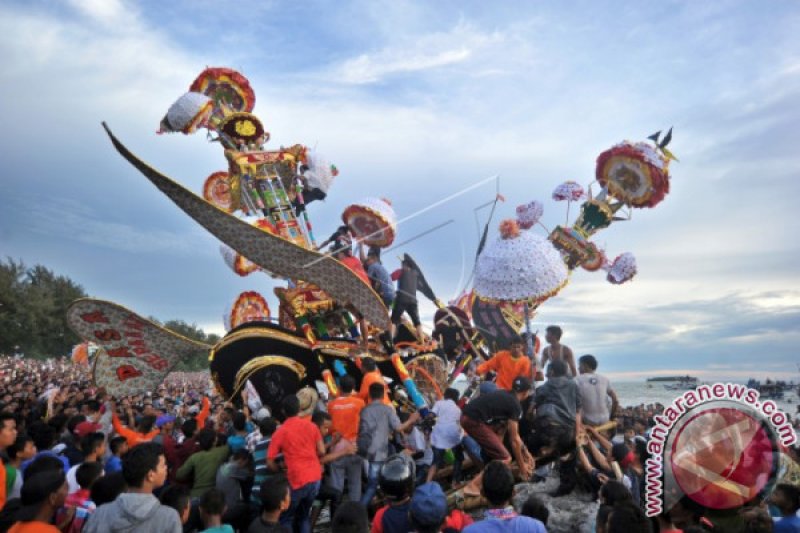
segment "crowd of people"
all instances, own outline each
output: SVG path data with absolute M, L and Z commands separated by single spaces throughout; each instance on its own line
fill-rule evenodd
M 245 390 L 239 403 L 226 402 L 210 386 L 208 373 L 172 373 L 157 390 L 117 399 L 92 385 L 88 368 L 62 359 L 42 361 L 0 356 L 0 532 L 112 532 L 147 531 L 182 532 L 311 532 L 326 508 L 331 532 L 547 532 L 550 508 L 539 495 L 513 505 L 516 481 L 538 482 L 558 476 L 558 487 L 548 498 L 559 498 L 575 491 L 587 493 L 600 503 L 594 530 L 607 533 L 727 531 L 800 531 L 800 491 L 796 485 L 779 483 L 768 499 L 751 503 L 737 515 L 734 528 L 686 496 L 656 520 L 646 519 L 644 510 L 648 431 L 665 407 L 659 404 L 622 408 L 609 380 L 598 372 L 598 360 L 589 354 L 577 358 L 561 343 L 562 329 L 552 326 L 547 330 L 546 381 L 534 387 L 538 369 L 526 355 L 522 337 L 469 370 L 474 380 L 482 380 L 474 395 L 449 387 L 428 411 L 399 408 L 372 358 L 362 358 L 360 387 L 352 375 L 340 378 L 337 398 L 321 398 L 315 389 L 305 388 L 285 398 L 273 413 Z M 782 515 L 776 522 L 767 513 L 767 502 Z M 467 500 L 478 503 L 472 513 L 463 503 Z

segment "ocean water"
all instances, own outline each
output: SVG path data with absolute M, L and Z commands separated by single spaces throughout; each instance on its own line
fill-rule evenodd
M 617 394 L 621 406 L 633 406 L 641 404 L 649 404 L 659 402 L 666 406 L 683 393 L 683 391 L 673 391 L 665 389 L 663 382 L 648 383 L 643 381 L 633 382 L 612 382 L 611 385 Z M 779 408 L 794 418 L 800 402 L 800 398 L 795 391 L 786 390 L 782 400 L 775 401 Z M 704 383 L 714 383 L 713 380 Z

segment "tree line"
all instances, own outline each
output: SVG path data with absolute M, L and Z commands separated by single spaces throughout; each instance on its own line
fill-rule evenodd
M 66 276 L 57 274 L 43 265 L 26 266 L 23 261 L 10 258 L 0 262 L 0 354 L 23 353 L 27 356 L 40 358 L 66 356 L 70 354 L 74 345 L 83 341 L 67 326 L 66 311 L 70 303 L 79 298 L 86 297 L 87 293 L 82 286 Z M 194 324 L 189 324 L 181 320 L 168 320 L 163 326 L 189 338 L 212 345 L 219 341 L 219 336 L 206 333 Z M 205 368 L 207 364 L 204 353 L 181 365 L 185 369 Z M 151 317 L 152 322 L 161 323 Z

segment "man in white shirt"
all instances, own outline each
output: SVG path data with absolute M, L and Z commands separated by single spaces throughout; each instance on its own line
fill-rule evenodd
M 436 423 L 431 433 L 431 445 L 433 452 L 433 462 L 427 476 L 427 482 L 432 481 L 438 469 L 444 466 L 444 455 L 447 450 L 452 450 L 455 458 L 453 473 L 454 481 L 460 478 L 461 465 L 464 458 L 461 443 L 463 436 L 463 431 L 460 425 L 461 411 L 457 404 L 459 393 L 457 389 L 449 388 L 444 391 L 444 398 L 436 402 L 431 411 L 436 417 Z
M 580 375 L 576 378 L 581 398 L 583 424 L 593 426 L 599 426 L 614 418 L 618 407 L 618 399 L 607 377 L 595 373 L 598 365 L 596 358 L 591 355 L 584 355 L 579 358 L 579 369 Z M 611 401 L 611 407 L 609 412 L 608 397 Z

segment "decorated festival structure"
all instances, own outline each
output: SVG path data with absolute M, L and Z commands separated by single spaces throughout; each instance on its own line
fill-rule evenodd
M 517 218 L 500 223 L 500 238 L 481 242 L 476 261 L 473 288 L 446 307 L 438 300 L 410 255 L 403 261 L 417 270 L 423 294 L 437 304 L 433 334 L 443 342 L 417 338 L 412 327 L 400 328 L 394 339 L 388 339 L 389 312 L 354 252 L 369 245 L 373 254 L 394 244 L 398 220 L 390 201 L 384 198 L 364 198 L 345 207 L 331 242 L 319 243 L 312 224 L 312 203 L 325 198 L 339 171 L 306 145 L 269 146 L 270 134 L 254 113 L 255 95 L 244 75 L 226 68 L 206 68 L 165 114 L 158 132 L 191 134 L 205 129 L 211 142 L 221 146 L 228 170 L 216 170 L 207 177 L 200 197 L 154 169 L 131 153 L 104 124 L 115 149 L 174 203 L 221 241 L 223 261 L 240 277 L 264 272 L 282 283 L 273 291 L 279 303 L 276 314 L 259 291 L 240 293 L 224 320 L 228 332 L 216 346 L 198 343 L 166 329 L 117 304 L 95 299 L 80 299 L 67 311 L 69 324 L 82 338 L 99 346 L 92 360 L 94 381 L 116 395 L 154 389 L 181 360 L 199 351 L 207 352 L 212 380 L 221 395 L 236 402 L 245 386 L 255 388 L 263 403 L 273 409 L 283 397 L 309 385 L 335 396 L 338 378 L 347 373 L 360 380 L 361 358 L 372 357 L 396 394 L 418 409 L 437 399 L 470 362 L 504 345 L 524 327 L 530 333 L 530 321 L 540 305 L 563 289 L 575 268 L 606 272 L 610 283 L 627 283 L 636 273 L 635 259 L 627 252 L 611 260 L 591 239 L 596 232 L 630 216 L 631 209 L 655 207 L 669 192 L 670 134 L 651 136 L 651 142 L 620 143 L 597 157 L 596 194 L 575 182 L 562 183 L 553 193 L 553 200 L 567 202 L 567 223 L 541 235 L 535 232 L 545 207 L 537 200 L 517 207 Z M 569 206 L 581 201 L 577 219 L 569 225 Z M 529 334 L 531 358 L 538 350 L 538 340 Z M 76 349 L 75 361 L 88 361 L 82 349 Z

